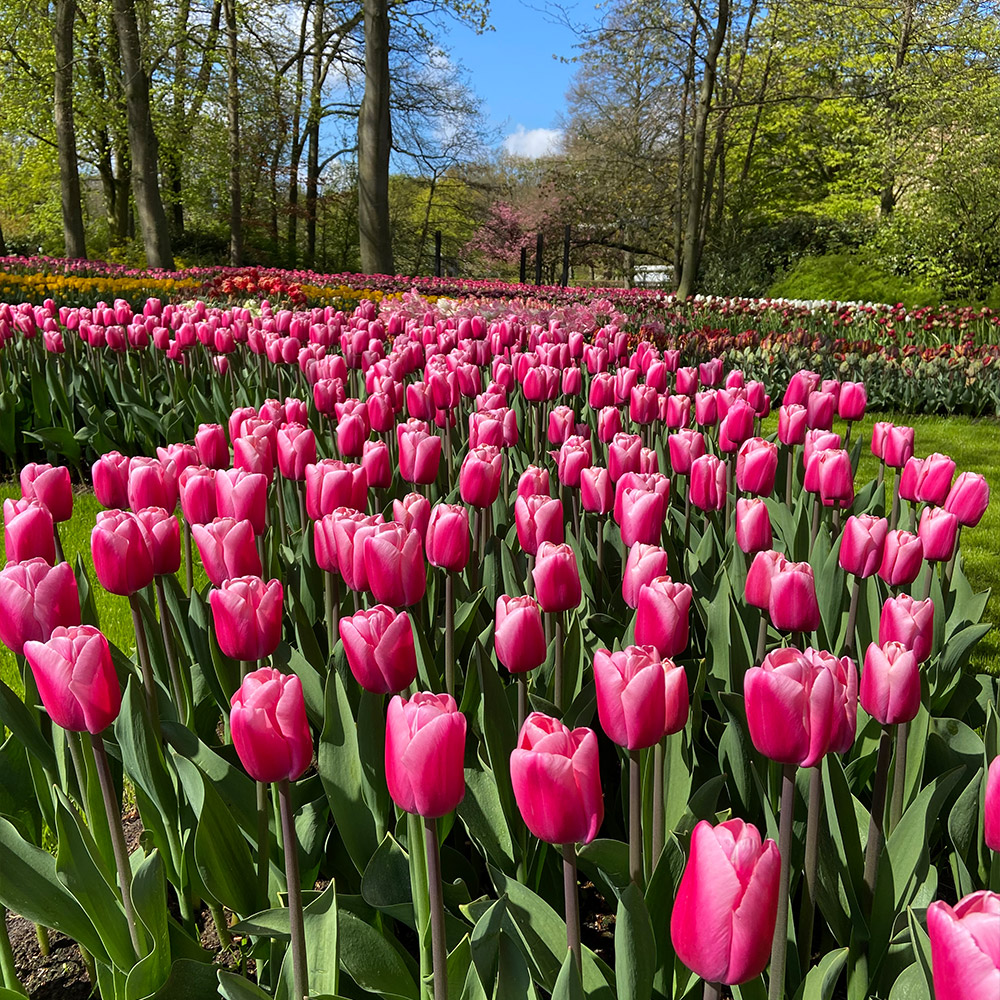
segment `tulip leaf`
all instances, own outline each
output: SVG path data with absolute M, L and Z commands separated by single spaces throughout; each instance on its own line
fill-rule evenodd
M 56 769 L 56 758 L 51 745 L 45 738 L 32 711 L 20 697 L 4 682 L 0 680 L 0 720 L 45 770 L 55 773 Z
M 466 794 L 456 810 L 472 840 L 478 844 L 490 860 L 508 874 L 513 873 L 515 868 L 514 849 L 510 832 L 501 802 L 495 776 L 491 770 L 484 765 L 481 769 L 465 767 Z
M 173 961 L 166 981 L 148 1000 L 202 1000 L 217 995 L 217 967 L 212 964 L 181 958 Z
M 29 840 L 37 845 L 42 841 L 42 817 L 39 805 L 35 796 L 30 767 L 25 745 L 12 733 L 0 748 L 0 814 L 15 823 L 21 832 L 26 833 Z
M 454 628 L 454 643 L 455 655 L 459 656 L 463 653 L 467 639 L 474 623 L 476 614 L 482 603 L 486 588 L 480 588 L 467 600 L 460 603 L 455 609 Z
M 586 845 L 582 845 L 578 851 L 578 865 L 585 871 L 595 870 L 595 875 L 605 881 L 612 888 L 614 895 L 629 885 L 630 877 L 628 855 L 628 843 L 611 839 L 599 838 Z
M 619 896 L 614 938 L 616 983 L 619 1000 L 649 1000 L 652 994 L 655 967 L 656 945 L 651 920 L 642 893 L 634 883 L 630 883 Z
M 159 811 L 165 824 L 174 824 L 177 814 L 177 800 L 173 782 L 164 760 L 161 747 L 154 737 L 151 727 L 148 723 L 148 711 L 139 684 L 134 676 L 129 681 L 123 697 L 122 710 L 114 726 L 115 735 L 121 748 L 123 767 L 129 776 Z
M 552 1000 L 585 1000 L 585 995 L 578 967 L 572 952 L 567 951 L 552 992 Z
M 106 962 L 111 962 L 102 939 L 82 906 L 57 876 L 56 861 L 50 854 L 24 840 L 9 821 L 0 818 L 0 902 L 7 908 L 33 922 L 61 931 L 87 948 L 96 958 Z
M 338 929 L 341 967 L 362 989 L 392 999 L 417 1000 L 420 992 L 416 980 L 399 948 L 374 926 L 347 908 L 340 910 Z
M 55 863 L 57 877 L 83 907 L 103 941 L 108 955 L 117 967 L 123 970 L 131 969 L 136 960 L 120 895 L 97 860 L 97 850 L 90 832 L 81 824 L 74 808 L 61 790 L 56 790 L 56 828 L 58 846 Z
M 332 881 L 321 894 L 306 905 L 303 912 L 303 922 L 306 953 L 309 960 L 309 980 L 310 992 L 337 994 L 339 987 L 338 910 L 335 885 Z M 293 965 L 291 947 L 285 953 L 280 970 L 276 999 L 293 997 Z
M 471 958 L 481 983 L 491 988 L 495 982 L 498 974 L 499 958 L 499 947 L 502 929 L 506 915 L 506 896 L 501 896 L 477 919 L 470 938 Z
M 166 884 L 162 856 L 155 850 L 141 864 L 134 874 L 131 890 L 131 895 L 136 914 L 141 920 L 152 943 L 150 953 L 131 971 L 126 986 L 127 997 L 143 998 L 153 992 L 163 984 L 169 975 L 171 961 L 170 932 L 167 908 Z
M 407 855 L 390 833 L 385 836 L 366 867 L 361 884 L 361 894 L 366 903 L 396 919 L 400 919 L 413 926 L 413 900 Z
M 822 959 L 819 964 L 810 969 L 798 991 L 795 995 L 795 1000 L 831 1000 L 842 970 L 847 962 L 849 949 L 845 947 L 827 953 Z
M 194 858 L 200 876 L 208 892 L 217 900 L 240 916 L 254 912 L 261 901 L 257 898 L 255 869 L 249 848 L 233 816 L 211 783 L 207 781 L 195 765 L 184 757 L 176 757 L 174 762 L 188 800 L 197 818 L 197 825 L 194 832 Z
M 764 986 L 763 981 L 759 976 L 740 985 L 733 986 L 733 992 L 734 1000 L 767 1000 L 767 992 Z
M 917 920 L 915 913 L 912 909 L 908 909 L 907 918 L 910 934 L 910 938 L 916 960 L 923 973 L 926 988 L 930 994 L 934 996 L 932 966 L 932 957 L 929 936 L 924 924 Z
M 378 844 L 373 817 L 366 804 L 363 793 L 363 773 L 358 744 L 357 726 L 339 671 L 331 670 L 327 678 L 325 704 L 325 723 L 320 737 L 318 755 L 318 768 L 334 819 L 345 846 L 359 873 L 363 873 Z
M 484 656 L 479 659 L 479 673 L 483 696 L 479 719 L 480 726 L 503 812 L 507 819 L 508 829 L 516 829 L 521 820 L 514 799 L 510 775 L 510 755 L 516 746 L 517 736 L 511 705 L 492 658 Z
M 902 971 L 893 984 L 887 1000 L 933 1000 L 932 995 L 928 987 L 924 972 L 919 962 L 914 962 Z
M 218 993 L 226 1000 L 271 1000 L 270 996 L 259 987 L 243 977 L 227 971 L 219 969 L 217 973 L 218 977 Z

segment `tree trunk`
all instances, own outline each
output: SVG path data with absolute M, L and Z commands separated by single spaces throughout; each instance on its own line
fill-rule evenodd
M 419 241 L 413 275 L 420 275 L 423 255 L 429 231 L 430 220 L 437 184 L 437 177 L 432 175 L 429 185 L 429 189 Z
M 882 185 L 880 196 L 880 216 L 886 219 L 894 210 L 897 198 L 895 187 L 896 174 L 894 161 L 895 157 L 895 137 L 898 102 L 895 92 L 898 77 L 905 63 L 912 35 L 915 4 L 915 0 L 904 0 L 903 11 L 903 22 L 896 48 L 893 71 L 890 77 L 889 94 L 887 105 L 887 147 L 886 162 L 883 170 Z
M 227 96 L 228 118 L 228 149 L 230 160 L 229 184 L 230 188 L 230 223 L 231 229 L 230 252 L 230 264 L 235 267 L 242 264 L 243 252 L 243 234 L 242 221 L 240 115 L 238 66 L 238 42 L 235 0 L 225 0 L 226 33 L 227 39 Z
M 313 15 L 313 44 L 309 115 L 307 128 L 308 134 L 306 192 L 306 224 L 307 234 L 306 265 L 310 270 L 315 266 L 316 244 L 317 202 L 319 175 L 319 129 L 321 114 L 321 93 L 323 77 L 323 49 L 325 0 L 315 0 Z
M 114 19 L 120 45 L 124 72 L 129 141 L 132 164 L 132 184 L 147 261 L 150 267 L 172 270 L 174 266 L 169 228 L 158 185 L 158 144 L 150 113 L 149 85 L 142 59 L 141 45 L 134 0 L 114 0 Z
M 7 256 L 7 251 L 6 244 L 4 238 L 2 226 L 2 221 L 0 221 L 0 256 Z
M 389 53 L 389 21 L 387 0 L 364 0 L 365 68 L 365 89 L 360 111 L 358 128 L 359 230 L 362 271 L 367 274 L 390 274 L 394 273 L 389 212 L 389 165 L 391 142 Z
M 718 57 L 725 39 L 729 16 L 729 0 L 719 0 L 716 25 L 706 55 L 704 73 L 700 88 L 695 118 L 688 205 L 688 214 L 683 246 L 682 274 L 677 293 L 679 299 L 685 299 L 693 293 L 697 280 L 700 261 L 700 248 L 699 231 L 704 193 L 706 146 L 707 131 L 715 80 Z
M 674 279 L 673 283 L 676 290 L 682 278 L 683 268 L 683 244 L 684 196 L 686 185 L 686 129 L 690 91 L 693 84 L 698 23 L 694 18 L 689 43 L 688 61 L 684 75 L 683 90 L 677 136 L 677 179 L 674 218 Z
M 76 137 L 73 104 L 73 78 L 74 56 L 73 34 L 76 15 L 76 0 L 56 0 L 54 7 L 55 85 L 54 102 L 54 120 L 57 139 L 61 202 L 66 256 L 70 258 L 86 258 L 86 249 L 76 145 Z
M 297 261 L 299 168 L 303 144 L 301 118 L 306 40 L 311 0 L 307 0 L 303 10 L 300 30 L 298 50 L 295 61 L 296 65 L 296 81 L 295 98 L 292 115 L 292 135 L 291 139 L 287 242 L 288 265 L 294 267 Z

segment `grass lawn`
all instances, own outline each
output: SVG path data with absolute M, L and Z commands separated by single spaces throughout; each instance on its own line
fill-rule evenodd
M 992 590 L 985 620 L 1000 624 L 1000 425 L 994 420 L 884 414 L 871 414 L 852 434 L 856 441 L 859 430 L 869 440 L 872 424 L 879 419 L 915 427 L 916 454 L 921 457 L 934 452 L 948 454 L 957 462 L 957 472 L 974 471 L 985 474 L 993 492 L 990 505 L 979 527 L 962 531 L 961 546 L 966 573 L 975 591 Z M 66 558 L 73 564 L 80 553 L 93 578 L 90 550 L 90 534 L 100 507 L 92 493 L 82 490 L 75 495 L 74 518 L 59 529 Z M 127 653 L 134 650 L 134 633 L 127 599 L 107 594 L 96 586 L 96 604 L 103 631 L 113 643 Z M 1000 675 L 1000 628 L 995 627 L 976 647 L 971 660 L 972 669 Z M 17 690 L 22 688 L 13 653 L 0 646 L 0 678 Z M 866 482 L 877 475 L 877 461 L 864 448 L 858 474 L 859 482 Z M 0 485 L 0 500 L 21 495 L 18 483 L 10 482 Z M 777 419 L 775 414 L 765 422 L 764 433 L 776 431 Z M 196 586 L 203 587 L 206 579 L 199 563 L 196 567 Z M 887 488 L 891 487 L 891 477 L 887 477 Z M 184 579 L 183 564 L 179 576 Z

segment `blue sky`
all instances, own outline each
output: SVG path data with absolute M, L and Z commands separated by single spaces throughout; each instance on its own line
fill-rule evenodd
M 564 61 L 574 57 L 577 34 L 544 12 L 545 0 L 529 0 L 531 6 L 521 0 L 491 0 L 490 20 L 494 30 L 478 35 L 464 26 L 453 26 L 446 41 L 452 60 L 465 68 L 472 88 L 484 101 L 489 123 L 500 134 L 508 151 L 530 156 L 542 155 L 558 142 L 558 117 L 565 107 L 564 96 L 575 70 L 575 65 Z M 598 15 L 592 1 L 566 5 L 576 21 L 594 23 Z

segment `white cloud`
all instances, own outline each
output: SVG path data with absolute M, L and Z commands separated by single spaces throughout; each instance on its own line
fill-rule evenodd
M 562 144 L 563 134 L 562 130 L 545 128 L 526 129 L 522 124 L 518 124 L 516 131 L 508 135 L 503 141 L 503 148 L 509 154 L 530 159 L 535 159 L 558 152 Z

